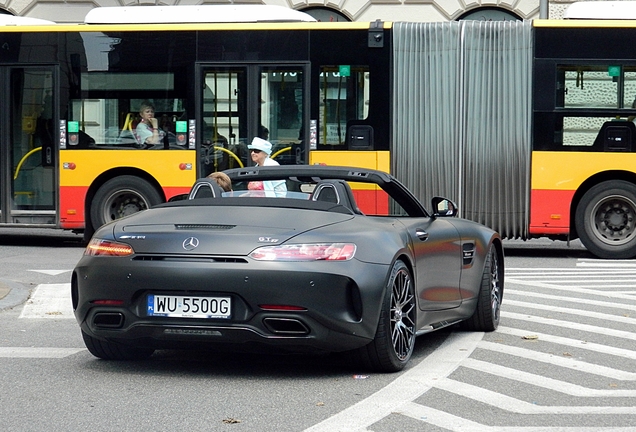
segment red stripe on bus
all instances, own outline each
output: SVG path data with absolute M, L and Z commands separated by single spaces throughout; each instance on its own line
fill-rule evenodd
M 384 191 L 368 190 L 358 190 L 354 189 L 353 192 L 354 198 L 358 207 L 364 214 L 385 215 L 389 215 L 388 202 L 388 196 Z
M 568 234 L 570 230 L 570 210 L 572 199 L 574 194 L 574 190 L 543 190 L 535 189 L 531 191 L 529 234 Z
M 60 212 L 59 210 L 60 227 L 64 229 L 71 229 L 84 228 L 84 222 L 85 218 L 84 211 L 84 203 L 88 188 L 87 186 L 60 186 L 59 190 L 60 196 Z

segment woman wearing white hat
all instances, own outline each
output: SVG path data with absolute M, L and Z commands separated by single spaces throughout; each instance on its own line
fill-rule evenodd
M 258 166 L 277 166 L 280 164 L 269 157 L 271 153 L 272 147 L 271 143 L 259 137 L 255 137 L 252 142 L 248 147 L 252 161 Z M 263 191 L 273 191 L 279 193 L 283 193 L 287 192 L 285 181 L 281 180 L 276 181 L 263 181 Z

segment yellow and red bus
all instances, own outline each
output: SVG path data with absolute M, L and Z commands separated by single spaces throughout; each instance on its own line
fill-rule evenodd
M 189 190 L 196 179 L 217 170 L 248 165 L 247 145 L 255 135 L 268 139 L 274 144 L 274 158 L 283 164 L 309 162 L 309 151 L 319 146 L 344 147 L 347 119 L 364 120 L 367 116 L 389 118 L 389 101 L 378 98 L 375 109 L 366 106 L 370 90 L 381 94 L 380 87 L 389 80 L 388 48 L 367 52 L 369 23 L 317 23 L 311 16 L 283 7 L 234 5 L 214 6 L 99 8 L 90 11 L 83 24 L 67 25 L 0 15 L 0 78 L 5 96 L 0 107 L 0 226 L 54 227 L 84 232 L 87 237 L 100 225 L 167 200 Z M 142 104 L 152 104 L 163 136 L 159 143 L 142 142 L 137 132 Z M 381 71 L 375 84 L 367 83 L 370 67 Z M 388 126 L 378 136 L 388 150 Z
M 424 203 L 439 194 L 457 201 L 462 216 L 489 225 L 507 238 L 581 239 L 587 248 L 602 258 L 636 257 L 636 168 L 632 156 L 636 148 L 632 101 L 636 93 L 636 59 L 626 41 L 636 34 L 636 21 L 582 21 L 387 23 L 320 23 L 301 13 L 252 13 L 253 6 L 230 6 L 228 18 L 218 6 L 96 8 L 77 26 L 43 22 L 0 26 L 0 77 L 6 101 L 0 107 L 0 226 L 38 226 L 78 230 L 90 235 L 96 226 L 167 200 L 188 190 L 197 178 L 218 170 L 249 165 L 246 146 L 255 135 L 270 140 L 275 148 L 272 157 L 282 164 L 322 163 L 387 170 L 404 182 Z M 141 143 L 136 132 L 141 104 L 152 104 L 165 138 L 158 144 Z M 389 214 L 392 206 L 378 191 L 353 184 L 359 207 L 366 213 Z

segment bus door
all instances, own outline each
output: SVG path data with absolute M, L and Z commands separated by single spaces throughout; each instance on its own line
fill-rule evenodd
M 201 130 L 201 173 L 205 176 L 214 171 L 253 165 L 247 147 L 253 138 L 257 136 L 272 142 L 272 158 L 282 164 L 300 164 L 307 163 L 307 152 L 305 146 L 305 130 L 302 125 L 307 123 L 305 117 L 308 112 L 307 90 L 309 86 L 308 65 L 269 65 L 256 64 L 236 66 L 202 66 L 201 104 L 203 111 Z
M 58 136 L 55 119 L 54 87 L 55 71 L 53 67 L 8 67 L 0 67 L 0 80 L 3 84 L 4 100 L 0 112 L 0 223 L 45 226 L 56 226 L 56 150 L 55 141 Z

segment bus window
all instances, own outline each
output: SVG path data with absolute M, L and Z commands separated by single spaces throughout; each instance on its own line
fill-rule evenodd
M 246 82 L 246 68 L 215 68 L 204 72 L 203 106 L 202 157 L 203 175 L 206 176 L 212 172 L 233 168 L 242 167 L 248 162 L 247 140 L 246 103 L 244 99 L 247 95 Z
M 82 99 L 71 99 L 67 121 L 76 123 L 80 133 L 75 137 L 69 135 L 68 149 L 98 148 L 103 149 L 140 148 L 157 149 L 187 149 L 187 141 L 185 137 L 187 119 L 184 98 L 165 97 L 166 93 L 174 93 L 174 73 L 143 73 L 117 74 L 101 72 L 87 72 L 82 75 Z M 140 111 L 143 103 L 154 108 L 154 116 L 158 121 L 160 133 L 154 142 L 145 139 L 142 129 Z
M 566 108 L 617 108 L 621 106 L 619 103 L 619 94 L 618 77 L 612 76 L 608 73 L 608 65 L 595 65 L 591 66 L 585 65 L 560 65 L 558 68 L 558 77 L 564 77 L 565 83 L 565 92 L 561 107 Z
M 260 98 L 261 107 L 260 112 L 260 121 L 257 133 L 259 137 L 272 142 L 272 158 L 282 164 L 298 164 L 303 163 L 303 155 L 302 140 L 304 132 L 302 128 L 304 103 L 303 86 L 304 81 L 302 68 L 268 67 L 261 70 Z
M 320 110 L 319 145 L 328 146 L 335 149 L 340 148 L 346 151 L 346 134 L 347 122 L 366 119 L 369 111 L 369 66 L 344 66 L 328 65 L 321 67 L 320 80 Z
M 624 67 L 624 108 L 636 108 L 636 67 L 633 66 L 629 67 Z
M 616 121 L 616 117 L 563 117 L 563 146 L 575 146 L 590 147 L 594 145 L 598 136 L 599 132 L 604 124 L 611 121 Z
M 8 170 L 12 175 L 5 175 L 5 179 L 11 179 L 10 196 L 3 199 L 2 209 L 7 211 L 2 212 L 0 221 L 12 223 L 54 223 L 56 198 L 54 170 L 54 142 L 56 134 L 54 122 L 54 106 L 53 102 L 54 74 L 49 68 L 14 68 L 10 70 L 9 96 L 5 99 L 10 114 L 9 123 L 10 139 L 4 142 L 9 144 L 0 154 L 3 175 Z

